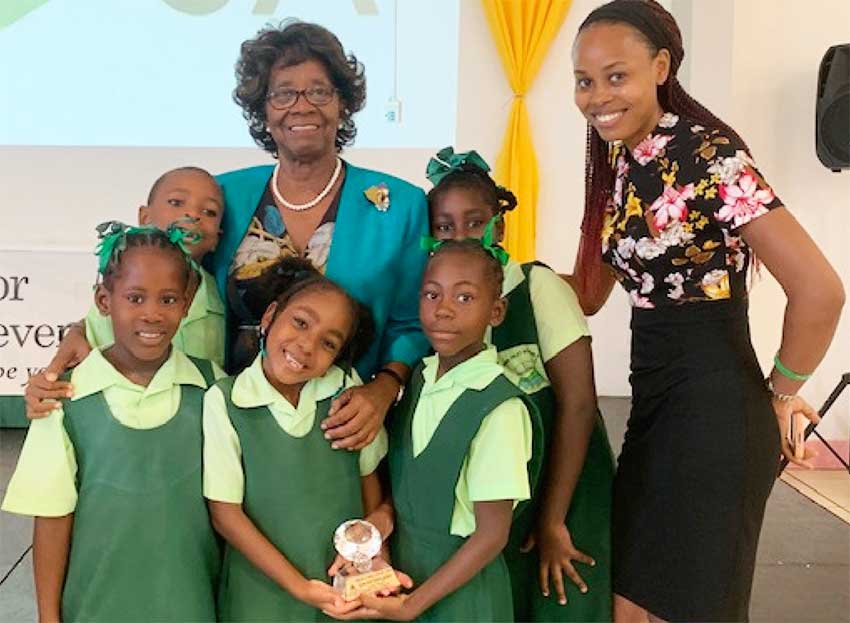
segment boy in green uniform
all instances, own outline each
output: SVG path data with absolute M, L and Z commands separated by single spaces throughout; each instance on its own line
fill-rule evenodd
M 539 407 L 543 438 L 534 446 L 543 449 L 541 485 L 534 490 L 529 511 L 523 513 L 514 524 L 505 556 L 511 573 L 517 621 L 609 621 L 611 617 L 610 542 L 610 515 L 614 463 L 604 426 L 597 408 L 589 329 L 574 292 L 556 273 L 540 263 L 520 264 L 511 260 L 505 267 L 502 294 L 508 301 L 506 319 L 487 334 L 487 341 L 496 346 L 506 375 Z M 439 239 L 481 238 L 490 222 L 498 242 L 502 238 L 502 215 L 516 206 L 516 198 L 509 190 L 495 184 L 484 161 L 475 151 L 457 154 L 447 147 L 429 162 L 427 174 L 435 185 L 428 195 L 432 234 Z M 552 587 L 558 600 L 549 596 Z
M 193 359 L 172 347 L 171 340 L 188 306 L 186 291 L 192 267 L 181 243 L 186 232 L 172 229 L 168 234 L 154 227 L 132 228 L 113 223 L 101 241 L 99 273 L 103 276 L 94 296 L 98 309 L 112 319 L 114 343 L 103 350 L 93 349 L 69 376 L 76 389 L 75 396 L 45 418 L 33 421 L 3 503 L 3 510 L 35 516 L 33 555 L 39 619 L 70 621 L 166 621 L 211 620 L 215 617 L 214 589 L 219 569 L 219 552 L 202 497 L 202 453 L 201 408 L 204 390 L 222 372 L 209 362 Z
M 224 359 L 224 308 L 213 278 L 200 264 L 203 258 L 215 249 L 218 243 L 224 206 L 221 190 L 213 177 L 205 170 L 195 167 L 180 167 L 166 172 L 157 179 L 150 190 L 146 205 L 139 207 L 139 225 L 151 225 L 164 230 L 176 222 L 181 228 L 193 233 L 198 242 L 187 247 L 196 267 L 191 276 L 188 290 L 190 305 L 173 338 L 174 346 L 189 356 L 212 361 L 221 367 Z M 67 370 L 82 361 L 92 349 L 111 345 L 114 339 L 111 319 L 92 306 L 83 321 L 71 324 L 56 354 L 48 366 L 48 370 Z M 69 384 L 57 379 L 55 372 L 42 372 L 32 377 L 26 389 L 27 417 L 34 419 L 47 416 L 59 403 L 55 400 L 70 397 L 72 390 Z
M 158 178 L 152 187 L 146 205 L 139 207 L 139 224 L 165 229 L 173 223 L 179 223 L 181 228 L 200 234 L 200 240 L 187 248 L 199 268 L 196 283 L 188 311 L 173 339 L 174 345 L 188 355 L 212 361 L 221 366 L 224 359 L 224 309 L 213 278 L 200 264 L 206 255 L 214 251 L 217 245 L 224 204 L 220 189 L 214 178 L 205 170 L 193 167 L 185 167 L 168 171 Z M 113 342 L 112 328 L 108 318 L 92 307 L 85 319 L 85 337 L 92 348 L 102 347 Z

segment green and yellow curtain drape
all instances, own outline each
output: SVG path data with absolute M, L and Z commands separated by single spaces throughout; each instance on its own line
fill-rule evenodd
M 481 0 L 511 87 L 515 95 L 501 151 L 497 159 L 495 171 L 498 182 L 511 189 L 518 198 L 518 208 L 507 216 L 505 244 L 510 256 L 521 262 L 535 259 L 536 214 L 538 190 L 538 169 L 532 140 L 528 113 L 524 98 L 541 66 L 551 43 L 557 34 L 571 5 L 571 0 Z

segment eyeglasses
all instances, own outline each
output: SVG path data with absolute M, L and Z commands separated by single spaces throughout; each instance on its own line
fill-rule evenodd
M 299 96 L 303 96 L 310 104 L 317 106 L 322 106 L 328 104 L 333 98 L 336 93 L 336 89 L 328 86 L 316 86 L 305 89 L 282 88 L 268 93 L 266 99 L 273 108 L 280 110 L 286 109 L 295 105 Z

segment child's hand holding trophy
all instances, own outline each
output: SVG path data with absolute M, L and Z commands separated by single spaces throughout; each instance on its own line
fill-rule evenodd
M 343 522 L 336 530 L 333 537 L 335 548 L 339 555 L 329 571 L 333 578 L 333 587 L 341 593 L 345 601 L 352 601 L 358 598 L 361 593 L 389 594 L 398 590 L 402 583 L 391 566 L 379 556 L 383 544 L 380 532 L 372 523 L 361 519 L 356 519 Z

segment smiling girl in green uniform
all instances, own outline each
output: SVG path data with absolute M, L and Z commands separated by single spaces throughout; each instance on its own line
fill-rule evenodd
M 225 621 L 307 621 L 328 620 L 321 610 L 340 615 L 360 605 L 356 601 L 346 604 L 328 583 L 328 569 L 334 560 L 332 535 L 342 522 L 367 515 L 386 538 L 390 525 L 368 515 L 380 507 L 383 493 L 375 470 L 388 449 L 385 430 L 359 453 L 334 449 L 319 427 L 336 395 L 360 382 L 350 363 L 370 345 L 369 313 L 347 293 L 305 261 L 288 257 L 272 268 L 263 290 L 279 294 L 267 308 L 261 319 L 260 354 L 240 375 L 222 380 L 207 393 L 204 402 L 204 494 L 208 499 L 213 525 L 227 542 L 219 601 L 219 618 Z
M 201 410 L 204 391 L 221 372 L 208 362 L 191 358 L 170 344 L 188 307 L 189 259 L 182 246 L 184 232 L 173 228 L 167 233 L 152 227 L 130 228 L 114 223 L 103 230 L 99 249 L 101 282 L 97 287 L 94 300 L 100 311 L 111 318 L 115 343 L 102 351 L 95 348 L 69 375 L 76 394 L 45 418 L 32 422 L 2 510 L 35 516 L 33 560 L 40 621 L 207 621 L 215 619 L 214 590 L 221 560 L 202 494 L 202 443 Z

